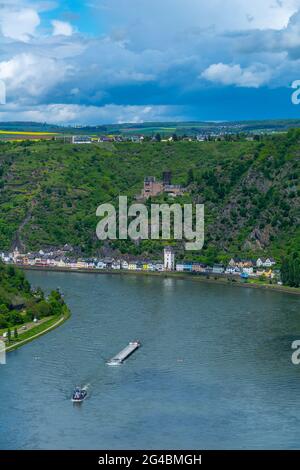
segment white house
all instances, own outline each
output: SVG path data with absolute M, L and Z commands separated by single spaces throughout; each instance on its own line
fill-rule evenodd
M 101 261 L 100 260 L 97 264 L 96 268 L 99 269 L 105 269 L 107 267 L 105 262 Z
M 163 272 L 164 270 L 164 264 L 162 263 L 156 263 L 155 265 L 156 271 Z
M 120 261 L 114 261 L 112 264 L 112 269 L 115 270 L 119 270 L 121 269 L 121 265 Z
M 71 142 L 73 143 L 71 144 L 91 144 L 92 142 L 92 141 L 91 137 L 83 135 L 79 136 L 72 136 Z
M 1 256 L 4 263 L 12 263 L 13 261 L 12 257 L 9 255 L 5 255 L 7 254 L 2 253 L 2 256 Z
M 184 265 L 181 263 L 177 263 L 176 266 L 176 271 L 181 272 L 185 271 L 184 270 Z
M 48 258 L 47 259 L 47 265 L 51 267 L 55 267 L 56 265 L 56 261 L 54 259 Z
M 261 267 L 264 266 L 265 258 L 258 258 L 256 261 L 256 265 L 257 267 Z
M 79 269 L 87 269 L 89 267 L 87 262 L 83 261 L 79 261 L 79 259 L 76 264 L 76 268 Z
M 253 275 L 254 269 L 253 271 L 253 267 L 244 267 L 242 270 L 242 272 L 249 275 Z
M 137 263 L 132 261 L 130 261 L 128 265 L 128 270 L 136 270 L 137 268 Z
M 66 266 L 66 262 L 65 264 L 64 260 L 60 259 L 60 260 L 56 262 L 56 266 L 59 268 L 64 268 Z M 35 260 L 34 261 L 35 263 Z
M 273 258 L 266 258 L 264 266 L 267 267 L 271 267 L 275 265 L 276 263 L 275 259 Z
M 274 258 L 258 258 L 256 262 L 256 266 L 259 267 L 271 267 L 275 265 L 276 264 L 276 260 L 275 262 Z
M 128 270 L 128 262 L 125 260 L 121 262 L 121 268 L 125 270 Z
M 228 264 L 228 266 L 233 267 L 233 268 L 237 266 L 238 266 L 240 260 L 236 258 L 231 258 Z
M 228 274 L 230 274 L 235 275 L 240 274 L 240 269 L 238 267 L 232 266 L 228 266 L 226 269 L 225 273 Z
M 225 270 L 223 265 L 217 264 L 216 263 L 213 267 L 212 273 L 213 272 L 215 274 L 220 274 L 224 273 Z
M 149 264 L 148 262 L 148 270 L 151 271 L 155 271 L 156 269 L 156 268 L 155 264 L 150 262 Z

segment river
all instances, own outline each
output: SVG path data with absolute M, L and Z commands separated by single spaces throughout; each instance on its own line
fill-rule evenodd
M 28 277 L 33 286 L 40 286 L 47 292 L 59 286 L 65 294 L 65 298 L 72 311 L 72 317 L 60 327 L 8 355 L 6 365 L 0 366 L 0 449 L 230 449 L 299 448 L 300 410 L 300 367 L 291 363 L 291 342 L 300 338 L 300 297 L 275 292 L 226 286 L 180 279 L 126 275 L 105 275 L 66 273 L 28 272 Z M 134 339 L 140 339 L 143 345 L 121 367 L 109 367 L 104 362 Z M 75 385 L 88 385 L 88 398 L 80 406 L 71 404 L 70 397 Z

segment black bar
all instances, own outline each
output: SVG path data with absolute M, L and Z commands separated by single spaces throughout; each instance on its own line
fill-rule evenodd
M 278 450 L 272 451 L 230 451 L 193 450 L 187 451 L 162 450 L 130 451 L 126 450 L 104 451 L 98 451 L 94 450 L 90 451 L 41 450 L 27 451 L 18 450 L 14 451 L 6 450 L 0 451 L 0 468 L 7 468 L 12 465 L 22 468 L 29 465 L 35 467 L 64 465 L 71 465 L 76 468 L 80 465 L 83 469 L 87 468 L 116 466 L 120 468 L 137 468 L 142 465 L 145 469 L 150 466 L 173 465 L 180 467 L 184 465 L 203 467 L 215 467 L 222 468 L 229 465 L 248 466 L 252 466 L 261 464 L 269 467 L 270 464 L 286 466 L 299 463 L 300 459 L 300 451 L 282 451 Z

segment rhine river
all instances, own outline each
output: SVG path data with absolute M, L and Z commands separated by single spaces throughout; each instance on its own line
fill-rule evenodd
M 158 277 L 31 272 L 27 275 L 33 286 L 41 286 L 46 292 L 60 286 L 72 311 L 72 318 L 55 330 L 7 355 L 7 365 L 0 365 L 0 449 L 227 449 L 300 448 L 300 367 L 291 363 L 291 342 L 300 338 L 300 297 L 279 293 Z M 143 345 L 122 366 L 113 368 L 104 362 L 134 339 L 139 339 Z M 75 385 L 88 385 L 88 398 L 80 405 L 73 405 L 70 400 Z

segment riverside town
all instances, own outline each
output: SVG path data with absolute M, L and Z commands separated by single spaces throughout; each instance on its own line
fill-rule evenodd
M 35 267 L 41 269 L 64 269 L 74 271 L 81 271 L 86 270 L 95 272 L 104 270 L 111 271 L 166 272 L 174 272 L 189 273 L 201 275 L 212 275 L 240 277 L 244 280 L 250 278 L 260 278 L 273 280 L 281 285 L 280 271 L 276 266 L 276 262 L 274 258 L 270 257 L 260 257 L 256 259 L 247 259 L 231 258 L 227 265 L 217 264 L 207 265 L 203 263 L 181 260 L 176 262 L 176 254 L 172 246 L 165 246 L 162 258 L 158 260 L 123 258 L 105 258 L 101 259 L 93 258 L 76 258 L 72 257 L 72 252 L 73 248 L 67 244 L 63 248 L 55 251 L 47 252 L 40 250 L 38 252 L 20 253 L 17 247 L 12 253 L 1 253 L 1 257 L 4 263 L 9 264 L 26 267 Z

